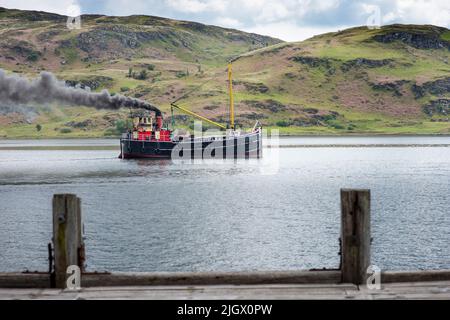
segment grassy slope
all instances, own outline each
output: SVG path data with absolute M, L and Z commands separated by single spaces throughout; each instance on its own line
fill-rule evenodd
M 410 134 L 450 133 L 450 123 L 433 121 L 422 112 L 422 106 L 437 98 L 449 98 L 448 93 L 440 96 L 428 94 L 417 100 L 410 89 L 415 83 L 419 84 L 448 76 L 450 51 L 446 49 L 417 49 L 400 42 L 382 43 L 371 40 L 374 35 L 397 30 L 416 32 L 429 32 L 429 26 L 392 26 L 377 30 L 358 28 L 318 36 L 303 42 L 277 44 L 277 40 L 232 30 L 154 17 L 138 16 L 119 18 L 113 17 L 91 16 L 83 18 L 83 29 L 71 31 L 64 27 L 65 20 L 55 15 L 43 15 L 22 11 L 0 10 L 0 67 L 32 76 L 43 70 L 52 70 L 62 79 L 77 80 L 94 79 L 99 76 L 107 77 L 108 81 L 100 81 L 98 90 L 103 88 L 133 96 L 139 96 L 160 105 L 168 117 L 170 101 L 199 86 L 189 97 L 180 103 L 208 117 L 223 121 L 227 114 L 226 62 L 229 58 L 244 54 L 234 63 L 235 95 L 238 121 L 244 126 L 252 126 L 255 116 L 268 127 L 279 127 L 281 134 L 345 134 L 349 133 Z M 115 112 L 98 111 L 82 107 L 62 107 L 57 105 L 40 109 L 39 114 L 28 122 L 16 115 L 0 116 L 0 137 L 77 137 L 102 136 L 111 132 L 115 119 L 126 117 L 127 111 Z M 343 73 L 341 68 L 344 63 L 357 58 L 378 60 L 392 59 L 392 65 L 373 68 L 362 66 Z M 410 81 L 401 86 L 401 97 L 388 90 L 374 90 L 370 84 L 391 82 L 400 80 Z M 26 42 L 18 44 L 40 53 L 38 61 L 30 61 L 24 53 L 11 51 L 11 40 Z M 154 65 L 154 70 L 148 70 L 149 80 L 138 80 L 126 77 L 129 67 L 139 72 L 149 65 Z M 291 60 L 299 56 L 328 60 L 328 65 L 312 66 Z M 314 117 L 307 110 L 315 109 L 320 119 L 319 123 L 303 125 Z M 91 121 L 85 128 L 72 128 L 69 123 L 81 123 Z M 449 31 L 444 31 L 440 37 L 446 41 L 449 37 Z M 282 108 L 270 109 L 272 103 L 281 104 Z M 88 37 L 89 41 L 80 43 L 80 35 Z M 60 129 L 68 127 L 71 132 L 62 134 Z M 42 124 L 42 131 L 36 131 L 36 123 Z M 269 90 L 258 90 L 259 85 L 265 86 Z M 179 124 L 189 126 L 188 121 Z M 332 112 L 338 115 L 330 118 Z M 13 56 L 14 60 L 5 57 Z
M 374 35 L 389 32 L 393 29 L 410 30 L 415 27 L 426 31 L 429 27 L 409 26 L 393 26 L 377 30 L 369 30 L 365 28 L 356 28 L 337 33 L 322 35 L 300 43 L 284 44 L 261 50 L 240 59 L 235 63 L 235 69 L 240 70 L 239 78 L 245 78 L 270 84 L 271 93 L 265 97 L 258 95 L 255 99 L 271 98 L 293 106 L 296 111 L 311 107 L 324 111 L 331 110 L 340 113 L 337 119 L 329 122 L 339 127 L 299 127 L 291 126 L 281 129 L 281 132 L 298 134 L 307 133 L 369 133 L 392 134 L 421 134 L 450 133 L 450 122 L 436 122 L 422 112 L 422 106 L 437 98 L 450 98 L 449 92 L 438 95 L 427 94 L 424 98 L 416 99 L 411 88 L 414 85 L 450 76 L 450 51 L 446 49 L 417 49 L 399 42 L 381 43 L 371 40 Z M 392 59 L 392 65 L 371 68 L 367 67 L 354 68 L 344 73 L 340 67 L 347 61 L 362 58 L 377 60 Z M 293 61 L 292 58 L 297 56 L 327 59 L 335 73 L 328 75 L 329 68 L 322 66 L 315 67 Z M 402 96 L 398 96 L 387 90 L 375 90 L 368 84 L 401 81 L 410 81 L 401 87 Z M 295 118 L 296 112 L 294 111 L 281 117 Z M 448 30 L 441 38 L 448 37 Z

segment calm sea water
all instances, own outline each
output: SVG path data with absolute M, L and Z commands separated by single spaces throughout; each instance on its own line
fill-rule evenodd
M 20 141 L 0 141 L 0 271 L 47 270 L 47 244 L 51 238 L 51 201 L 53 193 L 75 193 L 81 198 L 85 225 L 88 269 L 100 271 L 178 271 L 283 270 L 339 267 L 338 242 L 340 223 L 339 188 L 371 188 L 372 206 L 373 263 L 382 269 L 401 270 L 450 268 L 450 147 L 294 148 L 266 149 L 264 160 L 193 164 L 175 164 L 170 161 L 129 161 L 117 159 L 118 150 L 6 150 L 1 147 L 46 146 L 117 146 L 117 140 L 66 140 Z M 450 144 L 450 137 L 368 137 L 324 138 L 283 138 L 280 145 L 315 144 Z

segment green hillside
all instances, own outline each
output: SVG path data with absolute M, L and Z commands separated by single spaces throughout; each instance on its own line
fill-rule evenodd
M 68 30 L 65 25 L 66 19 L 60 15 L 37 12 L 0 9 L 0 68 L 31 77 L 43 70 L 50 70 L 70 85 L 86 86 L 94 90 L 104 89 L 147 100 L 160 106 L 166 114 L 166 122 L 170 122 L 169 102 L 192 91 L 180 104 L 217 121 L 226 122 L 228 105 L 226 64 L 229 59 L 239 57 L 233 64 L 237 122 L 244 127 L 252 126 L 257 119 L 267 127 L 277 127 L 285 134 L 367 134 L 371 133 L 412 134 L 450 134 L 450 124 L 448 116 L 450 112 L 450 33 L 448 29 L 430 26 L 394 25 L 372 30 L 362 27 L 322 35 L 297 43 L 284 43 L 279 40 L 254 34 L 195 23 L 147 16 L 111 17 L 95 15 L 83 16 L 81 30 Z M 128 110 L 111 112 L 93 110 L 82 106 L 72 107 L 52 105 L 35 108 L 24 106 L 20 112 L 14 112 L 6 106 L 0 107 L 0 137 L 52 137 L 105 136 L 116 135 L 123 126 Z M 177 112 L 175 118 L 177 123 L 187 128 L 193 120 Z
M 235 64 L 235 69 L 240 71 L 237 77 L 242 81 L 265 84 L 268 88 L 264 94 L 243 92 L 238 96 L 242 104 L 250 106 L 255 105 L 255 101 L 268 105 L 273 99 L 280 104 L 279 111 L 270 113 L 271 124 L 282 125 L 285 132 L 312 133 L 320 132 L 335 133 L 450 133 L 449 115 L 450 111 L 450 44 L 448 40 L 449 30 L 432 26 L 392 25 L 380 29 L 370 30 L 364 27 L 350 29 L 339 32 L 320 35 L 299 43 L 284 43 L 250 53 L 239 59 Z

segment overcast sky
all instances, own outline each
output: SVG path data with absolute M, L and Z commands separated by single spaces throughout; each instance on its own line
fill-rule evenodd
M 145 14 L 185 20 L 189 20 L 273 36 L 288 41 L 299 41 L 310 37 L 314 35 L 360 25 L 403 23 L 408 24 L 432 24 L 450 28 L 450 0 L 365 0 L 361 1 L 339 0 L 101 0 L 97 1 L 83 0 L 0 0 L 0 6 L 10 8 L 41 10 L 66 15 L 72 3 L 80 6 L 82 13 L 93 13 L 111 15 L 120 15 Z

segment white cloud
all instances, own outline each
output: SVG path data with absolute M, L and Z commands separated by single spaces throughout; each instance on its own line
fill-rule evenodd
M 307 0 L 280 0 L 276 1 L 272 0 L 165 0 L 168 6 L 172 9 L 182 13 L 210 14 L 221 13 L 236 20 L 235 16 L 245 17 L 246 21 L 250 21 L 263 23 L 280 22 L 284 20 L 293 18 L 300 19 L 306 14 L 311 13 L 319 13 L 329 10 L 333 10 L 339 7 L 341 0 L 323 0 L 319 1 Z
M 82 0 L 0 0 L 0 5 L 11 8 L 30 9 L 54 12 L 66 15 L 67 9 L 72 2 L 82 2 L 82 13 L 99 13 L 111 15 L 149 14 L 177 19 L 188 20 L 234 28 L 271 35 L 286 40 L 300 40 L 322 32 L 334 31 L 349 26 L 365 25 L 373 13 L 373 7 L 380 7 L 381 24 L 401 23 L 408 24 L 433 24 L 441 26 L 450 27 L 450 0 L 364 0 L 360 1 L 340 0 L 133 0 L 100 0 L 96 1 Z
M 432 24 L 444 26 L 450 26 L 450 1 L 446 0 L 397 0 L 397 11 L 393 14 L 400 20 L 405 22 L 421 24 Z
M 227 1 L 217 0 L 166 0 L 167 5 L 173 9 L 182 12 L 194 13 L 209 12 L 224 12 L 226 8 Z
M 340 0 L 322 0 L 320 1 L 314 1 L 314 3 L 312 7 L 312 9 L 319 12 L 323 11 L 330 10 L 338 8 L 341 2 Z
M 272 22 L 282 20 L 294 14 L 294 12 L 290 10 L 286 4 L 281 2 L 270 2 L 261 8 L 261 9 L 255 20 L 257 21 L 269 23 Z
M 398 0 L 385 3 L 379 1 L 365 2 L 360 5 L 364 13 L 370 14 L 376 6 L 379 8 L 382 16 L 381 21 L 382 24 L 398 23 L 411 24 L 430 24 L 448 27 L 450 26 L 450 1 L 446 0 Z
M 109 0 L 103 2 L 103 10 L 100 12 L 95 12 L 98 13 L 110 15 L 122 16 L 140 14 L 149 14 L 154 15 L 153 10 L 149 11 L 149 6 L 148 2 L 144 1 L 137 0 L 133 2 L 132 7 L 130 4 L 130 0 L 114 0 L 108 1 Z
M 393 12 L 389 12 L 387 13 L 382 16 L 382 20 L 383 24 L 391 24 L 394 20 L 395 22 L 396 16 L 394 12 Z
M 307 39 L 311 37 L 325 33 L 337 31 L 338 29 L 342 30 L 350 26 L 342 26 L 318 27 L 298 26 L 295 22 L 291 21 L 289 22 L 279 22 L 275 23 L 265 24 L 258 25 L 242 29 L 245 31 L 265 35 L 271 36 L 277 38 L 287 41 L 299 41 Z
M 224 27 L 233 28 L 238 28 L 242 26 L 242 23 L 238 20 L 233 18 L 227 17 L 218 17 L 214 22 L 215 25 Z
M 266 0 L 246 0 L 241 2 L 242 7 L 253 10 L 260 10 L 266 4 Z

